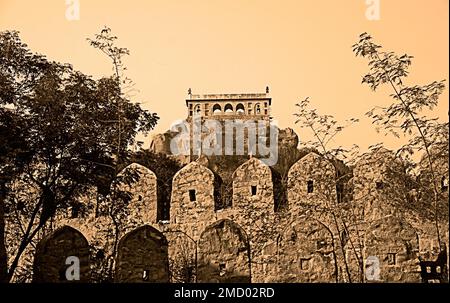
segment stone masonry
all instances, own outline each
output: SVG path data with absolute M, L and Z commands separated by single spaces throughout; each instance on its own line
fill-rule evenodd
M 62 268 L 67 254 L 79 255 L 82 266 L 82 281 L 94 281 L 103 267 L 113 271 L 115 282 L 347 282 L 351 281 L 380 282 L 420 282 L 419 258 L 433 260 L 437 257 L 434 225 L 432 220 L 420 217 L 419 211 L 411 207 L 410 198 L 422 203 L 430 197 L 414 197 L 406 181 L 407 175 L 403 164 L 390 150 L 378 149 L 367 154 L 351 168 L 352 174 L 345 183 L 350 199 L 343 200 L 338 197 L 338 167 L 334 159 L 328 159 L 316 152 L 310 152 L 288 167 L 284 190 L 287 197 L 287 207 L 275 208 L 275 194 L 274 169 L 252 155 L 232 173 L 232 204 L 219 207 L 220 174 L 212 169 L 204 155 L 195 162 L 188 158 L 186 165 L 173 176 L 170 208 L 167 221 L 158 221 L 157 175 L 140 164 L 131 164 L 119 174 L 113 190 L 130 192 L 130 198 L 116 214 L 114 207 L 120 205 L 112 193 L 109 203 L 98 201 L 95 189 L 87 193 L 80 203 L 81 209 L 58 210 L 53 222 L 53 232 L 47 232 L 39 243 L 35 252 L 27 252 L 27 258 L 33 253 L 34 267 L 33 280 L 41 282 L 62 282 Z M 189 117 L 198 110 L 204 118 L 223 120 L 236 116 L 269 120 L 271 100 L 267 94 L 245 94 L 241 95 L 224 95 L 190 96 L 186 103 Z M 448 169 L 438 176 L 442 183 L 442 199 L 448 196 Z M 443 240 L 448 247 L 448 220 L 439 222 Z M 369 273 L 374 261 L 380 274 L 372 277 Z M 289 138 L 298 137 L 289 129 Z M 422 182 L 427 178 L 424 170 Z
M 333 181 L 334 165 L 312 152 L 293 165 L 289 172 L 288 184 L 289 210 L 275 213 L 270 168 L 256 158 L 251 158 L 234 172 L 233 205 L 224 209 L 215 209 L 214 186 L 214 174 L 208 167 L 192 161 L 174 176 L 170 222 L 153 223 L 157 201 L 153 197 L 146 211 L 142 208 L 140 213 L 130 211 L 130 216 L 138 218 L 132 230 L 121 236 L 115 264 L 117 281 L 169 281 L 167 259 L 178 259 L 181 247 L 186 250 L 192 261 L 192 271 L 199 281 L 240 281 L 265 282 L 336 282 L 338 277 L 342 277 L 342 264 L 337 266 L 342 257 L 338 246 L 339 236 L 326 215 L 314 214 L 325 199 L 319 193 L 334 192 L 317 176 L 321 175 Z M 394 212 L 374 220 L 369 217 L 361 220 L 361 230 L 365 258 L 370 256 L 379 258 L 381 272 L 379 281 L 394 282 L 404 281 L 419 282 L 418 255 L 428 248 L 419 246 L 420 237 L 413 226 L 403 217 Z M 35 281 L 57 281 L 59 277 L 58 261 L 49 261 L 57 258 L 61 251 L 74 249 L 43 239 L 35 256 Z M 86 230 L 88 241 L 79 236 L 81 246 L 90 244 L 108 251 L 109 243 L 98 239 L 105 237 L 113 224 L 102 216 L 95 218 L 91 216 L 84 223 L 78 218 L 65 218 L 60 221 L 71 226 L 69 234 L 82 235 L 72 229 Z M 132 189 L 134 203 L 142 202 L 149 191 L 147 185 Z M 151 176 L 152 184 L 157 183 L 154 175 L 137 166 L 144 178 Z M 40 268 L 54 268 L 51 276 L 42 276 Z M 357 169 L 352 182 L 359 183 Z M 357 260 L 353 259 L 351 267 L 358 268 Z M 313 180 L 313 193 L 307 184 Z M 374 173 L 374 180 L 379 180 L 379 173 Z M 374 197 L 381 200 L 382 191 Z M 149 260 L 159 260 L 157 265 Z M 57 230 L 52 237 L 59 237 Z M 327 203 L 336 203 L 333 199 Z

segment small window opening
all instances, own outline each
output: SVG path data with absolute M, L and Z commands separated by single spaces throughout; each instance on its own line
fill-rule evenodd
M 441 188 L 442 192 L 444 192 L 448 190 L 448 178 L 445 176 L 443 176 L 441 180 Z
M 297 234 L 294 232 L 292 232 L 290 236 L 290 240 L 293 242 L 295 242 L 297 239 Z
M 384 187 L 384 183 L 381 181 L 377 181 L 376 184 L 376 189 L 379 190 L 383 189 Z
M 311 180 L 310 179 L 307 183 L 307 193 L 313 193 L 314 189 L 314 182 Z
M 396 263 L 396 254 L 394 253 L 388 253 L 388 265 L 395 265 Z
M 257 186 L 251 186 L 251 192 L 252 196 L 255 196 L 257 193 Z
M 150 271 L 148 270 L 144 270 L 143 273 L 142 280 L 144 281 L 148 281 L 149 279 L 149 275 Z
M 317 249 L 320 249 L 327 246 L 327 244 L 326 240 L 322 239 L 322 240 L 317 241 Z
M 190 201 L 192 202 L 196 201 L 196 190 L 192 189 L 190 191 L 189 189 L 189 193 Z
M 310 268 L 310 259 L 301 259 L 300 262 L 300 266 L 301 270 L 309 270 Z
M 71 211 L 71 218 L 78 218 L 79 216 L 80 209 L 80 205 L 78 204 L 74 204 L 73 206 L 72 204 Z
M 226 264 L 224 263 L 220 263 L 219 266 L 219 276 L 224 276 L 226 273 Z

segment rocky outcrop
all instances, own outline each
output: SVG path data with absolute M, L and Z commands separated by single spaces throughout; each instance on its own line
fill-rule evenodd
M 176 134 L 172 132 L 168 131 L 167 132 L 160 134 L 156 134 L 150 139 L 150 143 L 149 150 L 154 153 L 160 153 L 169 155 L 171 154 L 170 145 L 171 139 L 173 139 L 174 138 Z
M 278 143 L 279 141 L 279 147 L 288 148 L 297 148 L 299 141 L 298 135 L 296 134 L 294 130 L 290 128 L 285 128 L 287 129 L 280 129 L 279 132 Z

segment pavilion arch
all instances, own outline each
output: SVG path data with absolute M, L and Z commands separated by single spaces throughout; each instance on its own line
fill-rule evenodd
M 228 219 L 222 219 L 205 228 L 198 242 L 198 282 L 242 282 L 247 283 L 251 282 L 251 278 L 250 247 L 246 233 L 238 224 Z
M 224 112 L 227 113 L 233 113 L 234 111 L 232 104 L 228 103 L 227 103 L 224 108 Z
M 261 105 L 260 103 L 256 103 L 255 106 L 254 114 L 255 113 L 257 115 L 263 114 L 262 113 Z
M 164 283 L 169 281 L 168 243 L 166 237 L 157 229 L 149 225 L 144 225 L 124 235 L 119 242 L 116 264 L 116 282 L 143 282 Z
M 85 282 L 89 282 L 91 275 L 89 257 L 89 243 L 81 232 L 69 226 L 63 226 L 45 237 L 37 244 L 33 267 L 33 282 L 44 283 Z M 66 272 L 71 265 L 75 265 L 76 259 L 67 259 L 74 256 L 78 257 L 80 269 L 79 280 L 67 280 L 70 275 L 66 277 Z M 68 266 L 65 262 L 69 262 Z
M 220 104 L 215 104 L 213 107 L 213 114 L 218 114 L 222 113 L 222 108 Z
M 331 230 L 324 224 L 318 220 L 308 217 L 301 217 L 293 220 L 283 229 L 277 239 L 277 257 L 279 278 L 279 282 L 337 282 L 337 266 L 334 239 Z
M 243 104 L 241 103 L 240 103 L 236 105 L 236 113 L 239 114 L 245 114 L 245 108 Z

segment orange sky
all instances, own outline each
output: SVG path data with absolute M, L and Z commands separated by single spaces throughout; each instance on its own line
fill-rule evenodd
M 367 61 L 354 57 L 350 47 L 362 32 L 367 31 L 387 49 L 402 53 L 406 52 L 415 57 L 408 83 L 425 84 L 434 80 L 449 79 L 449 27 L 449 0 L 381 0 L 381 18 L 377 21 L 368 21 L 365 16 L 366 7 L 365 0 L 316 1 L 258 0 L 182 0 L 139 1 L 80 0 L 80 21 L 67 21 L 65 17 L 66 0 L 0 0 L 0 30 L 20 30 L 22 38 L 32 50 L 47 55 L 50 59 L 73 64 L 75 68 L 98 77 L 112 73 L 108 59 L 87 44 L 86 37 L 93 37 L 106 24 L 120 37 L 119 44 L 130 49 L 131 55 L 124 61 L 128 67 L 127 75 L 135 81 L 139 92 L 136 97 L 145 107 L 159 114 L 161 119 L 155 132 L 164 132 L 173 121 L 186 116 L 185 100 L 189 86 L 196 93 L 221 93 L 264 92 L 266 85 L 270 86 L 272 98 L 272 114 L 282 127 L 293 127 L 304 141 L 311 136 L 294 125 L 294 103 L 308 96 L 320 112 L 334 115 L 340 120 L 356 117 L 362 119 L 358 126 L 347 130 L 335 139 L 334 144 L 348 146 L 357 142 L 363 149 L 371 144 L 383 142 L 390 148 L 399 147 L 401 140 L 377 134 L 364 113 L 375 105 L 388 105 L 390 91 L 386 89 L 374 93 L 366 86 L 360 84 L 362 74 L 367 70 Z M 448 122 L 448 88 L 433 114 Z

